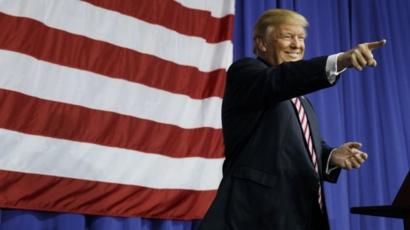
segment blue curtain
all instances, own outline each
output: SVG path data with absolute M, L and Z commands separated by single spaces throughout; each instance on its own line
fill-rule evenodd
M 78 214 L 41 212 L 33 211 L 2 209 L 0 212 L 0 229 L 3 230 L 187 230 L 194 229 L 198 226 L 199 222 L 198 220 L 190 221 L 168 220 L 159 220 L 140 218 L 136 217 L 130 218 L 126 218 L 102 216 L 95 216 Z
M 364 150 L 369 153 L 369 160 L 358 170 L 342 173 L 337 185 L 325 185 L 330 221 L 333 230 L 381 230 L 402 229 L 402 220 L 355 215 L 349 213 L 349 208 L 357 206 L 390 205 L 405 176 L 409 170 L 410 160 L 409 144 L 410 140 L 410 48 L 408 44 L 410 40 L 410 1 L 406 0 L 389 1 L 385 0 L 340 0 L 336 1 L 320 0 L 283 0 L 236 0 L 236 10 L 234 40 L 234 59 L 252 55 L 252 27 L 260 13 L 269 8 L 286 8 L 295 10 L 304 15 L 310 23 L 306 45 L 306 58 L 334 53 L 347 50 L 362 42 L 379 40 L 383 38 L 387 38 L 387 45 L 374 53 L 379 64 L 377 68 L 361 71 L 349 70 L 344 73 L 341 80 L 335 87 L 317 92 L 308 96 L 314 104 L 321 122 L 323 135 L 329 144 L 336 146 L 346 141 L 355 140 L 362 142 Z M 52 213 L 2 209 L 0 213 L 0 229 L 6 230 L 17 229 L 102 229 L 112 230 L 135 229 L 167 229 L 172 230 L 195 229 L 199 221 L 156 220 L 139 218 L 124 218 L 89 216 L 77 214 Z
M 410 159 L 409 145 L 410 141 L 410 84 L 410 48 L 406 45 L 410 38 L 410 2 L 406 0 L 398 1 L 374 0 L 346 1 L 304 0 L 284 1 L 273 0 L 257 1 L 237 0 L 236 12 L 234 54 L 235 59 L 245 56 L 252 56 L 252 26 L 260 13 L 269 8 L 285 8 L 295 10 L 304 15 L 310 23 L 306 45 L 307 49 L 306 58 L 335 53 L 347 50 L 363 42 L 387 39 L 387 45 L 374 53 L 379 64 L 377 68 L 361 71 L 349 70 L 344 73 L 341 80 L 335 87 L 317 92 L 308 96 L 313 102 L 321 122 L 321 126 L 324 137 L 330 145 L 336 146 L 347 141 L 356 140 L 361 142 L 365 151 L 369 153 L 369 160 L 358 170 L 342 173 L 337 184 L 325 186 L 331 226 L 335 230 L 357 229 L 381 230 L 402 229 L 402 221 L 398 219 L 391 219 L 350 214 L 348 209 L 357 206 L 390 205 L 409 169 Z

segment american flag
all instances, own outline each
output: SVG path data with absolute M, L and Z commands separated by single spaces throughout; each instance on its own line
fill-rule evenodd
M 121 216 L 137 216 L 155 218 L 193 219 L 202 218 L 214 197 L 222 175 L 223 147 L 220 113 L 226 70 L 232 60 L 232 41 L 234 0 L 82 0 L 0 0 L 0 207 Z

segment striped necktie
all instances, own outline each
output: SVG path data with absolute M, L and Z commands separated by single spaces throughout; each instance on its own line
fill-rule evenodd
M 308 122 L 306 113 L 300 99 L 297 97 L 291 99 L 292 102 L 296 110 L 299 121 L 303 134 L 305 142 L 309 155 L 311 161 L 314 167 L 315 172 L 319 174 L 318 166 L 317 157 L 313 144 L 312 136 L 310 130 L 309 124 Z M 318 196 L 318 202 L 321 210 L 323 207 L 322 190 L 320 182 L 319 181 Z

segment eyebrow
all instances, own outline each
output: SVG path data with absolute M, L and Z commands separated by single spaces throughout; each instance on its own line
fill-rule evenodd
M 305 39 L 307 36 L 307 34 L 305 33 L 301 33 L 297 34 L 289 32 L 281 32 L 276 36 L 285 36 L 289 35 L 293 36 L 302 37 Z
M 295 33 L 290 31 L 283 31 L 285 32 L 280 32 L 280 34 L 284 34 L 299 35 L 306 35 L 306 32 L 299 33 Z

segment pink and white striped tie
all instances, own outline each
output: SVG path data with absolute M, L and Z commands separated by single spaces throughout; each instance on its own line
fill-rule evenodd
M 313 142 L 306 114 L 303 106 L 299 98 L 297 97 L 291 99 L 292 102 L 296 110 L 303 133 L 305 142 L 309 153 L 309 156 L 311 160 L 314 167 L 316 173 L 319 173 L 317 159 L 315 150 L 313 146 Z M 323 207 L 322 190 L 321 185 L 319 182 L 318 198 L 318 202 L 321 210 Z

